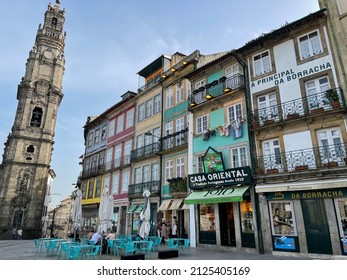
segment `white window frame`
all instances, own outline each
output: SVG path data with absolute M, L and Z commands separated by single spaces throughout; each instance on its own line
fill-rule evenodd
M 130 170 L 126 169 L 128 170 L 123 170 L 122 175 L 122 179 L 121 192 L 123 193 L 127 193 L 128 191 L 129 182 L 130 176 Z
M 320 35 L 319 30 L 315 30 L 302 36 L 298 37 L 298 42 L 301 60 L 302 60 L 321 54 L 323 51 Z
M 324 104 L 324 98 L 320 95 L 317 94 L 320 93 L 324 92 L 330 88 L 330 84 L 329 77 L 327 76 L 323 76 L 306 82 L 305 83 L 306 96 L 308 97 L 308 104 L 310 109 L 312 109 L 321 107 L 325 107 L 328 106 Z
M 130 158 L 132 147 L 132 140 L 128 140 L 130 141 L 125 142 L 124 147 L 124 164 L 129 164 L 130 162 Z
M 109 148 L 108 150 L 107 148 L 106 155 L 106 161 L 105 166 L 106 170 L 109 170 L 110 169 L 112 165 L 113 149 L 114 148 Z
M 115 146 L 114 161 L 114 167 L 119 167 L 121 164 L 122 148 L 122 144 L 119 144 Z
M 176 127 L 176 132 L 179 132 L 183 130 L 184 128 L 184 122 L 185 118 L 184 117 L 180 117 L 182 118 L 176 119 L 175 123 Z M 177 145 L 182 145 L 185 138 L 184 139 L 184 134 L 178 134 L 178 136 L 177 134 L 175 138 L 176 144 Z
M 153 112 L 153 114 L 159 113 L 161 110 L 161 95 L 159 94 L 155 96 L 154 97 Z
M 208 128 L 208 119 L 207 115 L 202 115 L 204 116 L 200 116 L 196 118 L 196 134 L 201 134 L 206 132 Z
M 150 99 L 146 101 L 146 106 L 145 117 L 148 118 L 152 116 L 153 112 L 153 101 L 154 100 Z
M 119 175 L 120 175 L 119 171 L 115 171 L 114 173 L 113 171 L 112 182 L 112 193 L 117 195 L 119 192 Z
M 271 59 L 269 50 L 267 50 L 265 51 L 257 54 L 253 56 L 253 63 L 254 75 L 255 77 L 272 71 Z
M 266 140 L 262 142 L 263 153 L 264 157 L 264 164 L 265 170 L 270 169 L 276 168 L 280 170 L 283 170 L 283 162 L 281 151 L 280 142 L 279 138 L 274 138 L 272 139 Z
M 182 81 L 181 83 L 177 84 L 176 87 L 176 104 L 181 103 L 183 100 L 184 102 L 184 89 Z
M 230 164 L 232 168 L 242 167 L 244 166 L 248 166 L 248 162 L 247 147 L 245 146 L 238 146 L 236 147 L 232 147 L 230 150 Z
M 202 92 L 197 92 L 199 93 L 194 94 L 194 100 L 197 104 L 201 103 L 205 101 L 204 91 L 200 91 Z M 203 79 L 195 83 L 195 89 L 199 89 L 200 87 L 205 86 L 206 83 L 206 79 Z
M 100 128 L 99 128 L 95 130 L 94 137 L 94 145 L 99 143 L 100 139 Z
M 93 131 L 91 131 L 88 135 L 88 147 L 92 147 L 93 143 Z
M 165 136 L 172 135 L 173 133 L 173 122 L 169 122 L 165 124 Z M 172 148 L 174 143 L 173 141 L 174 141 L 173 137 L 169 137 L 171 138 L 166 138 L 166 140 L 165 140 L 167 144 L 166 147 L 168 148 Z
M 107 137 L 107 132 L 106 134 L 107 130 L 107 125 L 104 125 L 101 130 L 101 140 L 105 140 Z
M 142 177 L 142 167 L 137 167 L 136 169 L 135 167 L 134 174 L 134 184 L 139 184 L 143 182 Z
M 138 122 L 140 122 L 144 120 L 145 118 L 145 106 L 143 103 L 139 105 L 138 108 Z
M 173 160 L 169 160 L 165 161 L 165 181 L 169 180 L 167 179 L 172 179 L 173 177 Z
M 277 103 L 277 96 L 275 92 L 272 92 L 267 94 L 260 96 L 257 98 L 258 104 L 259 117 L 259 121 L 262 125 L 266 120 L 279 120 L 278 108 Z
M 113 120 L 110 120 L 108 127 L 108 137 L 110 137 L 114 135 L 115 131 L 115 119 L 111 119 Z
M 168 109 L 172 107 L 173 107 L 173 87 L 170 87 L 166 89 L 165 94 L 166 92 L 165 97 L 166 97 L 165 100 L 166 100 L 165 105 L 166 105 L 165 108 Z
M 344 158 L 346 157 L 344 149 L 342 136 L 341 131 L 339 127 L 331 127 L 333 128 L 328 128 L 317 130 L 317 137 L 321 158 L 321 162 L 324 164 L 330 162 L 336 161 L 340 164 L 344 164 Z
M 157 163 L 153 163 L 151 167 L 151 171 L 152 181 L 159 181 L 159 164 Z
M 151 181 L 151 177 L 150 170 L 151 172 L 150 167 L 150 165 L 147 165 L 143 166 L 143 182 L 147 182 Z
M 131 109 L 126 112 L 126 129 L 134 126 L 134 108 Z
M 117 119 L 117 123 L 116 132 L 117 134 L 123 131 L 124 129 L 124 114 L 122 114 L 118 116 Z
M 184 178 L 185 176 L 185 161 L 184 157 L 180 157 L 182 158 L 176 158 L 176 177 L 179 177 Z

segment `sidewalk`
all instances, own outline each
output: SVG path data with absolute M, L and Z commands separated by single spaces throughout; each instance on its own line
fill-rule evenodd
M 180 254 L 178 258 L 173 258 L 168 260 L 308 260 L 314 258 L 304 257 L 295 257 L 279 255 L 252 253 L 245 253 L 233 252 L 229 250 L 223 250 L 212 248 L 194 247 L 196 248 L 190 248 L 188 255 Z M 47 256 L 43 253 L 40 254 L 35 252 L 34 240 L 0 240 L 0 260 L 57 260 L 57 256 Z M 120 256 L 106 255 L 104 254 L 100 256 L 100 260 L 120 260 Z M 149 260 L 154 260 L 158 259 L 158 253 L 154 251 Z

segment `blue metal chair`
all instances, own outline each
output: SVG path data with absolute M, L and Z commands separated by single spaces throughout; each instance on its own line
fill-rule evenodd
M 107 241 L 107 245 L 106 254 L 114 254 L 114 244 L 115 240 L 113 239 L 108 239 Z
M 140 248 L 140 252 L 142 252 L 146 254 L 147 254 L 148 258 L 149 258 L 152 252 L 153 248 L 153 246 L 154 242 L 152 241 L 147 241 L 146 243 L 142 244 L 142 246 Z
M 162 238 L 164 237 L 155 237 L 157 238 L 152 238 L 153 244 L 153 251 L 154 249 L 158 250 L 161 250 L 161 246 Z
M 99 256 L 100 251 L 101 247 L 101 245 L 95 245 L 90 248 L 86 254 L 86 259 L 92 259 L 96 260 L 96 257 Z
M 178 250 L 178 242 L 174 241 L 176 240 L 171 239 L 167 239 L 167 244 L 169 249 L 172 250 Z
M 120 256 L 122 250 L 124 250 L 125 245 L 126 241 L 123 239 L 115 239 L 114 242 L 114 247 L 113 247 L 114 249 L 113 254 L 116 255 Z
M 124 251 L 125 255 L 132 254 L 136 252 L 136 247 L 134 242 L 128 242 L 124 244 Z
M 183 246 L 181 247 L 184 254 L 188 254 L 188 253 L 190 246 L 190 241 L 189 239 L 185 239 L 184 242 Z

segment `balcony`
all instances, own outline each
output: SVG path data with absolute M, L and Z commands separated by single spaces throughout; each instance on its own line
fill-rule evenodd
M 338 144 L 320 147 L 316 147 L 309 149 L 305 149 L 287 152 L 285 153 L 278 153 L 259 156 L 256 159 L 256 172 L 258 175 L 265 174 L 276 174 L 298 172 L 323 171 L 327 169 L 345 167 L 347 166 L 347 143 Z
M 178 177 L 176 178 L 168 179 L 169 187 L 169 192 L 171 196 L 180 197 L 186 197 L 187 195 L 188 187 L 187 182 L 187 178 Z
M 255 110 L 250 116 L 251 126 L 254 129 L 264 126 L 273 125 L 273 124 L 291 121 L 297 119 L 301 119 L 305 117 L 311 117 L 325 114 L 328 112 L 335 112 L 346 108 L 343 92 L 341 88 L 337 88 L 335 89 L 329 89 L 325 91 L 307 96 L 306 97 L 293 100 L 279 104 Z
M 182 146 L 187 144 L 188 142 L 188 128 L 186 128 L 180 131 L 166 136 L 161 138 L 161 150 L 164 151 L 171 150 Z
M 94 166 L 88 169 L 84 169 L 82 172 L 81 178 L 85 179 L 85 178 L 99 175 L 103 174 L 105 170 L 105 164 L 101 164 Z
M 126 155 L 121 158 L 113 159 L 115 160 L 107 161 L 105 164 L 105 170 L 110 171 L 108 170 L 113 170 L 121 168 L 128 167 L 130 164 L 130 155 Z
M 188 97 L 189 101 L 188 110 L 193 110 L 196 106 L 204 103 L 208 101 L 233 92 L 244 88 L 244 82 L 243 75 L 237 74 L 229 78 L 223 77 L 197 89 L 193 91 L 193 94 Z
M 149 181 L 151 182 L 146 182 L 134 184 L 128 186 L 128 196 L 132 198 L 143 197 L 143 193 L 146 189 L 150 191 L 151 192 L 151 196 L 159 195 L 160 193 L 160 181 Z
M 132 162 L 144 159 L 152 156 L 157 155 L 160 149 L 160 143 L 156 142 L 136 149 L 131 151 L 130 160 Z

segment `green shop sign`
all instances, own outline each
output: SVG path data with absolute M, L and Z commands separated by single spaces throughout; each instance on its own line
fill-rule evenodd
M 302 191 L 280 192 L 276 192 L 266 193 L 266 199 L 269 200 L 284 200 L 305 199 L 314 199 L 335 198 L 343 197 L 347 196 L 347 188 L 342 188 L 344 189 L 330 189 L 314 190 Z

